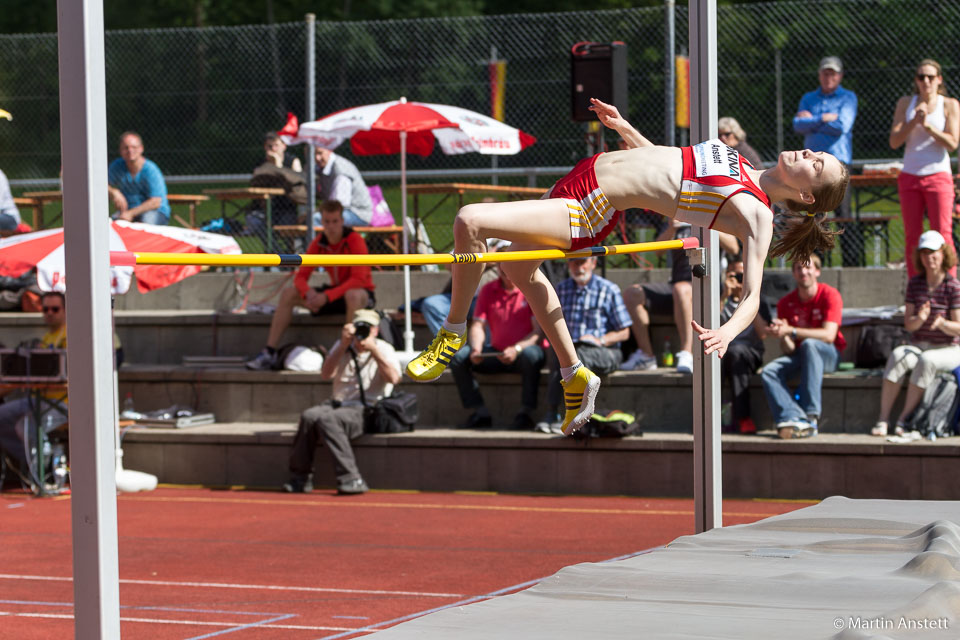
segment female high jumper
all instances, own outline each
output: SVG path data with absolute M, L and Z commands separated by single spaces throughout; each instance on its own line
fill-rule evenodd
M 626 121 L 613 106 L 591 98 L 591 108 L 605 126 L 617 132 L 631 148 L 601 153 L 580 162 L 540 200 L 469 204 L 460 209 L 453 225 L 456 253 L 483 253 L 487 237 L 509 240 L 514 251 L 545 249 L 578 250 L 599 243 L 615 227 L 622 211 L 631 208 L 647 209 L 690 224 L 729 233 L 742 240 L 744 269 L 742 299 L 728 323 L 713 331 L 692 323 L 707 354 L 715 352 L 722 358 L 730 341 L 749 325 L 758 311 L 762 271 L 773 234 L 772 202 L 782 203 L 793 215 L 787 230 L 770 251 L 771 255 L 788 255 L 792 260 L 805 259 L 815 251 L 832 249 L 836 233 L 826 229 L 817 214 L 834 210 L 842 200 L 850 177 L 845 166 L 829 153 L 805 150 L 780 153 L 777 164 L 766 170 L 755 169 L 733 149 L 716 139 L 683 148 L 654 145 Z M 562 430 L 567 436 L 588 422 L 601 381 L 578 360 L 555 290 L 539 268 L 541 261 L 503 262 L 500 267 L 521 290 L 554 349 L 560 364 L 566 407 Z M 406 372 L 413 379 L 424 382 L 438 378 L 465 340 L 467 314 L 483 268 L 483 264 L 453 264 L 451 306 L 446 321 L 430 346 L 408 364 Z

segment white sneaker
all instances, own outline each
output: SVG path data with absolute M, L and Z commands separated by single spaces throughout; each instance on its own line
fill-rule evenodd
M 676 354 L 676 369 L 678 373 L 687 373 L 692 374 L 693 360 L 691 351 L 681 351 Z
M 629 358 L 620 365 L 620 370 L 653 370 L 657 369 L 656 357 L 647 354 L 642 350 L 637 348 Z

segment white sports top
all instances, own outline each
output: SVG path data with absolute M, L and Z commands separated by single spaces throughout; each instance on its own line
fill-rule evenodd
M 921 127 L 915 127 L 910 133 L 906 141 L 903 171 L 912 175 L 923 176 L 944 172 L 951 173 L 951 165 L 947 149 L 935 141 L 931 135 Z M 927 115 L 926 122 L 931 124 L 935 128 L 941 131 L 945 128 L 944 97 L 938 94 L 935 109 Z M 910 121 L 914 116 L 918 96 L 914 95 L 909 103 L 905 116 L 906 122 Z

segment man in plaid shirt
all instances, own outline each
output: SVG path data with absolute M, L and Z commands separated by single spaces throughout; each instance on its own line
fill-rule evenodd
M 622 360 L 622 354 L 619 343 L 628 338 L 632 321 L 623 300 L 620 288 L 612 282 L 594 274 L 597 262 L 596 257 L 568 259 L 569 277 L 558 284 L 556 288 L 563 314 L 578 356 L 585 367 L 598 375 L 605 375 L 617 370 Z M 563 390 L 560 384 L 561 376 L 555 354 L 551 359 L 551 374 L 547 385 L 549 413 L 535 426 L 538 431 L 561 433 L 561 416 L 558 409 L 563 406 Z

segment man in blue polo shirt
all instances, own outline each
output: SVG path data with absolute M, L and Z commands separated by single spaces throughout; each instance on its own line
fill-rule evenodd
M 121 157 L 114 160 L 108 167 L 109 194 L 115 208 L 114 218 L 137 222 L 162 225 L 168 224 L 170 216 L 170 209 L 167 197 L 167 190 L 162 172 L 154 162 L 145 158 L 143 154 L 144 147 L 141 137 L 135 132 L 129 131 L 121 134 L 119 151 Z
M 802 96 L 793 123 L 794 132 L 804 136 L 804 146 L 813 151 L 827 151 L 849 167 L 852 161 L 852 130 L 857 116 L 858 100 L 855 93 L 842 87 L 843 65 L 839 57 L 829 56 L 822 59 L 819 66 L 819 89 L 807 93 Z M 864 266 L 863 231 L 855 225 L 847 225 L 845 232 L 840 238 L 843 266 Z M 850 218 L 850 188 L 844 200 L 835 213 L 836 217 Z

